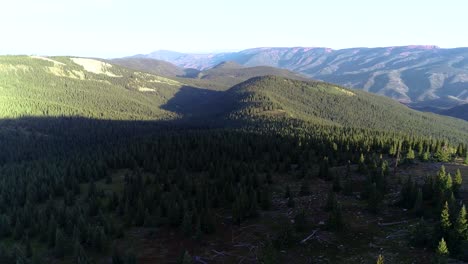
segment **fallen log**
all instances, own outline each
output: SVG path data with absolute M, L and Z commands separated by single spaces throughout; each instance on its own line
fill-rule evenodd
M 402 221 L 395 222 L 385 223 L 380 223 L 379 221 L 378 226 L 389 226 L 401 224 L 408 223 L 408 221 L 406 220 Z
M 300 243 L 302 244 L 306 242 L 314 236 L 315 236 L 316 232 L 318 232 L 318 230 L 314 230 L 309 236 L 302 240 L 301 241 Z

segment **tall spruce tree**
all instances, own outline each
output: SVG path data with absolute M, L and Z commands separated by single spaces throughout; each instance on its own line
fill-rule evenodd
M 439 242 L 436 252 L 437 256 L 436 259 L 436 263 L 441 263 L 439 264 L 447 263 L 447 258 L 449 254 L 449 251 L 446 242 L 444 238 L 442 238 Z
M 449 231 L 451 227 L 450 215 L 449 211 L 450 213 L 448 202 L 446 201 L 442 210 L 440 217 L 440 225 L 441 229 L 444 234 L 448 234 Z
M 454 228 L 457 238 L 459 241 L 463 241 L 468 240 L 468 225 L 467 214 L 465 205 L 463 205 L 460 210 L 454 226 Z
M 384 261 L 384 257 L 381 255 L 379 255 L 377 259 L 377 260 L 376 264 L 384 264 L 385 262 Z
M 455 196 L 458 197 L 459 197 L 460 193 L 460 189 L 462 185 L 462 176 L 460 170 L 461 169 L 457 169 L 455 176 L 453 180 L 453 191 Z

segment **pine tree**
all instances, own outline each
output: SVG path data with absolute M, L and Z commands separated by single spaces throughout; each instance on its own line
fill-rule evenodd
M 367 199 L 368 205 L 368 209 L 373 213 L 377 213 L 380 209 L 382 201 L 382 196 L 377 189 L 375 182 L 371 187 L 368 200 Z
M 421 161 L 425 162 L 429 161 L 430 157 L 430 153 L 427 149 L 422 155 L 421 157 Z
M 342 213 L 341 205 L 338 202 L 336 206 L 335 206 L 330 214 L 327 224 L 328 226 L 331 230 L 340 231 L 344 228 L 344 221 Z
M 29 264 L 28 258 L 27 258 L 25 254 L 21 249 L 19 246 L 15 246 L 14 250 L 14 254 L 15 262 L 17 264 Z
M 193 263 L 192 258 L 186 249 L 181 256 L 179 261 L 177 262 L 180 264 L 191 264 Z
M 79 241 L 75 241 L 74 250 L 74 256 L 75 264 L 90 264 L 91 262 L 81 244 Z M 113 264 L 117 264 L 114 261 L 114 257 L 112 262 Z
M 327 179 L 329 174 L 329 162 L 328 157 L 324 157 L 322 161 L 320 162 L 319 169 L 319 177 L 323 179 Z
M 453 181 L 452 177 L 450 173 L 448 173 L 445 179 L 447 180 L 445 180 L 444 189 L 445 191 L 452 190 L 453 185 Z
M 287 206 L 290 208 L 294 208 L 295 207 L 295 203 L 294 196 L 291 192 L 290 194 L 287 202 Z
M 341 180 L 341 178 L 338 173 L 335 173 L 333 177 L 333 190 L 336 192 L 340 192 L 343 188 Z
M 291 192 L 290 187 L 288 184 L 286 187 L 284 198 L 290 198 L 291 196 Z
M 447 261 L 447 256 L 449 255 L 449 251 L 445 240 L 443 237 L 439 242 L 436 253 L 437 253 L 437 263 L 446 263 Z
M 310 195 L 310 188 L 309 184 L 307 180 L 303 180 L 300 189 L 300 196 L 306 196 Z
M 450 160 L 450 154 L 446 149 L 440 148 L 439 148 L 434 155 L 434 159 L 435 157 L 436 161 L 443 162 L 449 162 Z
M 33 254 L 33 252 L 31 244 L 29 237 L 29 235 L 27 235 L 26 234 L 24 243 L 25 245 L 25 253 L 26 257 L 31 258 Z
M 365 159 L 363 152 L 362 154 L 361 152 L 360 157 L 358 163 L 358 172 L 362 173 L 366 173 L 367 169 L 366 170 Z
M 465 165 L 468 165 L 468 151 L 466 151 L 464 162 Z
M 186 212 L 184 215 L 181 227 L 182 229 L 182 231 L 186 237 L 190 237 L 192 233 L 192 216 L 190 213 Z
M 411 163 L 413 162 L 415 158 L 415 154 L 413 149 L 410 147 L 406 156 L 406 160 Z
M 456 171 L 453 183 L 453 191 L 456 197 L 459 197 L 460 189 L 462 185 L 462 178 L 461 174 L 460 169 L 456 169 L 458 170 Z
M 332 191 L 334 190 L 330 190 L 327 197 L 326 203 L 324 209 L 328 212 L 333 210 L 337 205 L 337 201 L 336 194 Z
M 307 226 L 307 221 L 306 217 L 305 212 L 306 211 L 302 210 L 295 216 L 294 220 L 295 220 L 294 224 L 296 229 L 296 231 L 301 232 L 305 231 L 305 230 Z
M 379 255 L 377 260 L 376 264 L 384 264 L 384 257 L 381 255 Z
M 447 203 L 446 201 L 445 204 L 442 210 L 440 220 L 440 224 L 441 228 L 444 233 L 448 233 L 449 230 L 451 226 L 448 201 Z
M 351 177 L 347 177 L 344 182 L 343 190 L 343 194 L 349 196 L 351 196 L 353 193 L 353 183 L 351 179 Z
M 56 257 L 59 258 L 63 258 L 65 255 L 65 245 L 66 241 L 63 232 L 58 227 L 55 233 L 55 248 L 54 252 Z
M 467 214 L 465 205 L 463 205 L 460 210 L 457 218 L 456 221 L 454 228 L 457 238 L 462 241 L 464 240 L 468 240 L 468 225 Z
M 412 209 L 413 213 L 417 216 L 422 216 L 423 212 L 423 193 L 421 188 L 418 188 L 418 190 L 414 204 L 413 208 Z
M 446 172 L 445 167 L 446 166 L 442 165 L 439 170 L 437 174 L 437 178 L 440 183 L 444 183 L 446 180 Z
M 411 231 L 410 236 L 410 241 L 411 245 L 419 247 L 425 247 L 431 244 L 432 242 L 432 232 L 433 234 L 431 227 L 424 219 L 425 218 L 421 218 Z

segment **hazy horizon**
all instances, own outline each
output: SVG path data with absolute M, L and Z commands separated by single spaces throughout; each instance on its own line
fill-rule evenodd
M 5 11 L 0 18 L 0 28 L 3 37 L 0 54 L 66 55 L 109 58 L 148 53 L 158 50 L 172 50 L 187 53 L 215 53 L 261 47 L 325 47 L 335 49 L 362 47 L 379 47 L 417 45 L 433 45 L 443 48 L 463 47 L 468 45 L 468 35 L 464 34 L 464 13 L 468 6 L 468 1 L 455 0 L 449 5 L 436 1 L 408 1 L 398 0 L 392 2 L 361 0 L 351 2 L 336 0 L 318 2 L 292 0 L 287 3 L 278 3 L 262 0 L 253 2 L 245 0 L 226 3 L 212 0 L 188 1 L 181 0 L 168 2 L 138 0 L 134 1 L 116 0 L 85 0 L 78 2 L 70 1 L 48 0 L 39 2 L 31 0 L 19 0 L 0 3 L 0 8 Z

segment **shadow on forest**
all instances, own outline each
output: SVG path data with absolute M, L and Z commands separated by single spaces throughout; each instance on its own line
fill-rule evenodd
M 22 117 L 15 119 L 4 119 L 0 120 L 0 145 L 2 149 L 0 152 L 0 166 L 6 162 L 17 161 L 34 160 L 52 155 L 60 156 L 64 158 L 76 151 L 97 146 L 103 146 L 113 144 L 119 144 L 129 142 L 133 139 L 162 134 L 168 131 L 172 133 L 193 128 L 203 128 L 202 124 L 198 126 L 190 124 L 174 121 L 143 121 L 121 120 L 107 120 L 78 117 Z M 37 150 L 47 150 L 41 152 Z
M 197 88 L 188 86 L 183 86 L 166 104 L 161 107 L 162 109 L 180 114 L 185 118 L 193 117 L 197 117 L 212 116 L 220 108 L 216 107 L 220 104 L 219 100 L 225 92 L 219 91 L 215 91 L 201 88 Z
M 171 120 L 167 121 L 157 120 L 144 121 L 140 120 L 108 120 L 79 117 L 31 117 L 26 117 L 6 119 L 0 119 L 0 162 L 0 166 L 8 162 L 17 162 L 44 159 L 51 155 L 65 158 L 69 155 L 86 149 L 92 152 L 95 147 L 109 147 L 121 144 L 130 144 L 135 140 L 144 140 L 145 138 L 167 134 L 185 133 L 189 131 L 202 131 L 214 128 L 223 128 L 230 127 L 234 124 L 204 118 L 194 119 L 189 117 L 178 120 Z M 167 104 L 167 108 L 175 109 L 178 103 L 188 99 L 189 94 L 202 97 L 202 92 L 187 88 Z M 179 109 L 179 113 L 187 113 L 188 109 Z M 215 96 L 215 93 L 209 95 Z

